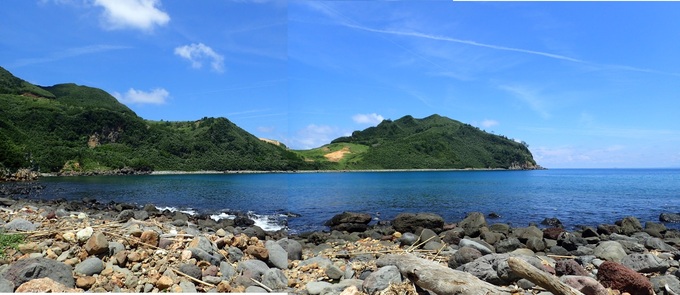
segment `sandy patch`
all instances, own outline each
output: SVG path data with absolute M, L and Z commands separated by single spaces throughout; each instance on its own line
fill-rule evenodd
M 329 153 L 324 155 L 324 157 L 328 159 L 328 161 L 334 162 L 338 162 L 344 158 L 345 154 L 347 154 L 351 153 L 350 148 L 348 147 L 344 147 L 344 148 L 335 152 Z

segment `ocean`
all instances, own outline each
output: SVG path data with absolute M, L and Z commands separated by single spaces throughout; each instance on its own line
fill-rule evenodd
M 508 223 L 514 226 L 526 226 L 531 223 L 539 224 L 544 218 L 559 218 L 568 229 L 582 225 L 595 226 L 601 223 L 612 223 L 626 216 L 636 216 L 641 222 L 658 221 L 661 213 L 680 213 L 680 169 L 552 169 L 525 171 L 447 171 L 288 173 L 202 174 L 127 176 L 44 177 L 38 182 L 45 187 L 30 198 L 43 199 L 63 198 L 70 200 L 95 199 L 102 203 L 113 201 L 142 205 L 151 203 L 159 207 L 188 212 L 213 214 L 215 218 L 232 216 L 234 211 L 248 212 L 264 228 L 272 230 L 287 226 L 292 233 L 324 229 L 323 223 L 336 214 L 346 211 L 369 213 L 377 221 L 390 220 L 402 212 L 431 212 L 441 215 L 448 223 L 462 220 L 468 212 L 497 213 L 499 218 L 487 218 L 488 223 Z M 666 226 L 678 228 L 674 223 Z

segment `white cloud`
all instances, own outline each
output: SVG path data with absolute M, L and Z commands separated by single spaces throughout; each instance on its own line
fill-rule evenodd
M 203 62 L 208 61 L 210 62 L 212 69 L 218 72 L 223 72 L 224 65 L 224 58 L 222 55 L 218 54 L 211 48 L 207 46 L 202 43 L 193 43 L 195 44 L 186 45 L 175 48 L 175 54 L 190 61 L 193 68 L 200 68 L 203 66 Z
M 376 125 L 380 123 L 384 120 L 384 116 L 374 113 L 370 113 L 372 114 L 357 114 L 352 117 L 352 118 L 355 123 L 362 124 Z
M 156 105 L 164 104 L 167 100 L 169 96 L 169 92 L 162 88 L 156 88 L 148 92 L 143 91 L 130 88 L 126 93 L 122 94 L 115 92 L 111 94 L 122 103 L 141 104 L 158 104 Z
M 288 145 L 295 149 L 307 149 L 316 148 L 329 143 L 336 138 L 349 135 L 349 133 L 341 131 L 339 128 L 326 125 L 321 125 L 311 124 L 297 131 L 295 138 L 291 139 Z
M 547 100 L 541 95 L 537 89 L 531 89 L 533 88 L 517 85 L 502 85 L 498 87 L 510 93 L 525 103 L 534 111 L 539 114 L 542 118 L 547 119 L 551 117 L 551 115 L 548 111 Z
M 271 133 L 275 131 L 275 127 L 267 126 L 260 126 L 255 129 L 259 132 L 266 133 Z
M 170 16 L 165 12 L 159 9 L 160 0 L 94 0 L 94 5 L 104 8 L 103 17 L 103 24 L 105 28 L 111 30 L 132 28 L 133 29 L 140 29 L 146 31 L 151 31 L 156 26 L 162 26 L 167 24 L 170 20 Z
M 499 125 L 499 122 L 495 120 L 487 119 L 486 119 L 482 121 L 480 125 L 485 128 L 489 128 L 494 126 Z

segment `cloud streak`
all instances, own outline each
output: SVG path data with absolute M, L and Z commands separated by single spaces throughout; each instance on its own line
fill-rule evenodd
M 169 96 L 169 92 L 162 88 L 156 88 L 148 92 L 134 89 L 130 88 L 126 93 L 122 94 L 115 92 L 111 94 L 121 102 L 127 104 L 151 104 L 160 105 L 165 104 Z
M 54 52 L 49 54 L 45 57 L 31 58 L 21 59 L 16 61 L 12 66 L 14 67 L 18 67 L 37 64 L 47 63 L 80 56 L 105 52 L 116 50 L 130 49 L 132 47 L 124 46 L 101 44 L 87 46 L 76 47 Z
M 224 72 L 224 57 L 216 52 L 210 47 L 202 43 L 192 43 L 194 44 L 186 45 L 175 48 L 174 53 L 179 56 L 191 62 L 192 67 L 198 69 L 202 67 L 204 62 L 209 62 L 213 70 L 217 72 Z

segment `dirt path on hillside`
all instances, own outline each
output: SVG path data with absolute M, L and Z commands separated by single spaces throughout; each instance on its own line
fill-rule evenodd
M 350 154 L 351 152 L 349 147 L 344 147 L 343 149 L 330 153 L 324 155 L 325 158 L 332 162 L 338 162 L 344 158 L 345 154 Z

